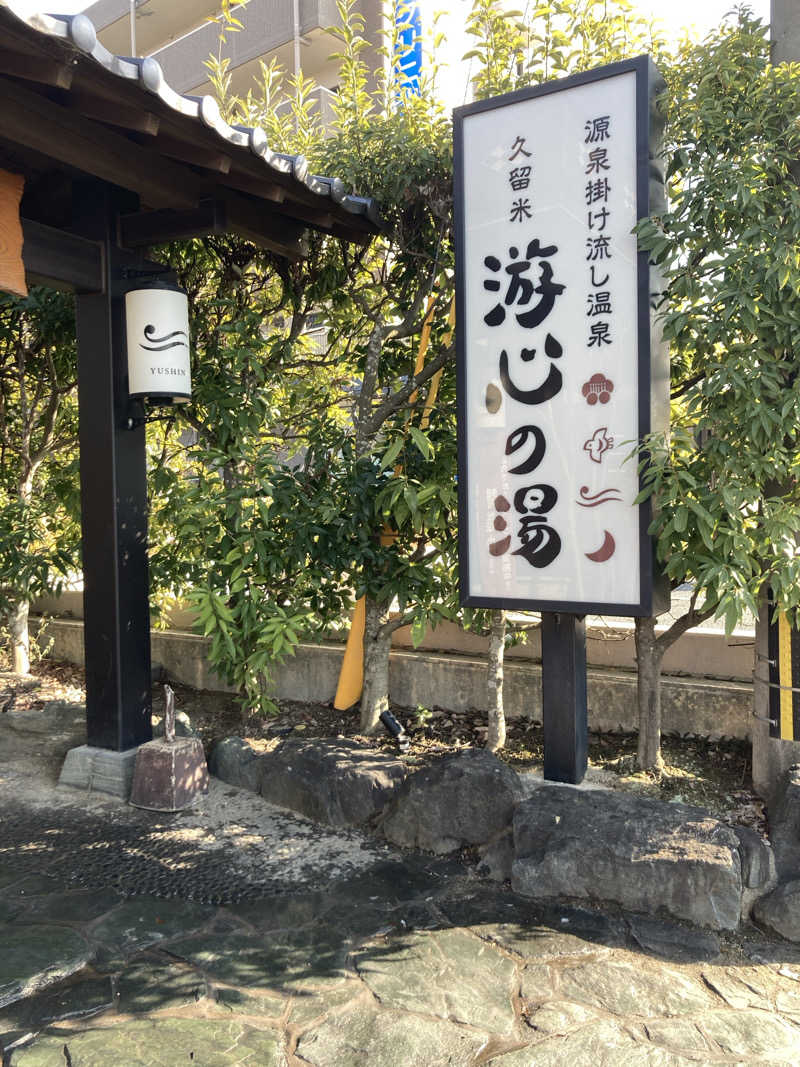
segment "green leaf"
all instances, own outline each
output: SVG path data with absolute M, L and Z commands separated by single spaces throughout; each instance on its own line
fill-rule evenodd
M 380 462 L 379 469 L 383 470 L 393 465 L 397 459 L 404 444 L 402 437 L 397 437 L 385 452 Z
M 425 433 L 416 427 L 410 425 L 409 430 L 409 434 L 425 460 L 429 460 L 433 458 L 434 452 L 433 446 Z
M 411 630 L 412 642 L 415 649 L 419 647 L 424 640 L 427 628 L 427 619 L 423 616 L 416 616 L 412 623 Z

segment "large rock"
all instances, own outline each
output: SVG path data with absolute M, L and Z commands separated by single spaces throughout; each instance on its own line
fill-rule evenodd
M 372 1002 L 354 1005 L 339 1013 L 327 1012 L 321 1024 L 304 1030 L 299 1038 L 297 1063 L 308 1064 L 312 1067 L 329 1067 L 334 1064 L 340 1067 L 402 1067 L 413 1064 L 435 1067 L 473 1063 L 486 1046 L 486 1038 L 484 1034 L 443 1019 L 422 1015 L 411 1016 L 381 1007 Z
M 651 914 L 664 913 L 681 920 L 716 929 L 733 929 L 739 924 L 742 898 L 741 864 L 736 833 L 700 809 L 616 792 L 583 792 L 567 787 L 547 786 L 518 806 L 513 819 L 515 858 L 512 868 L 512 887 L 521 894 L 538 899 L 565 898 L 613 902 L 630 911 Z
M 742 919 L 749 919 L 754 905 L 760 898 L 774 888 L 778 883 L 774 850 L 767 839 L 750 827 L 735 826 L 731 827 L 737 835 L 742 866 Z
M 780 776 L 769 806 L 769 835 L 774 851 L 778 877 L 782 882 L 800 878 L 800 763 L 790 767 Z
M 739 849 L 742 861 L 742 877 L 743 887 L 764 892 L 776 883 L 776 865 L 774 851 L 769 842 L 759 833 L 750 827 L 732 826 L 739 842 Z
M 779 885 L 774 891 L 756 901 L 753 911 L 753 916 L 759 923 L 768 927 L 789 941 L 800 942 L 800 880 L 793 880 Z
M 517 774 L 493 755 L 481 749 L 471 749 L 442 759 L 409 777 L 388 806 L 382 821 L 382 829 L 387 839 L 397 845 L 444 854 L 468 845 L 481 845 L 493 842 L 509 827 L 515 805 L 522 799 L 523 793 Z
M 259 793 L 261 781 L 261 769 L 263 757 L 256 753 L 244 739 L 236 736 L 231 736 L 223 739 L 214 746 L 209 757 L 209 770 L 212 775 L 231 785 Z
M 480 861 L 477 868 L 477 874 L 497 882 L 510 881 L 513 861 L 514 857 L 512 828 L 510 822 L 505 831 L 489 843 L 479 848 Z
M 407 771 L 404 763 L 393 756 L 346 740 L 289 739 L 260 759 L 260 793 L 266 800 L 332 826 L 355 826 L 367 824 L 380 813 L 395 790 L 406 779 Z

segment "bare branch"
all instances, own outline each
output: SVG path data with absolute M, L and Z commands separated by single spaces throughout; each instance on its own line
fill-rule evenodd
M 428 539 L 424 536 L 420 536 L 417 541 L 417 545 L 410 558 L 411 562 L 420 562 L 426 558 L 426 554 L 428 543 Z

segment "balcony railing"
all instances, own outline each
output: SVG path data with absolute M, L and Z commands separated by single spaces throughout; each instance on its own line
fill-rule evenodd
M 252 0 L 237 14 L 244 26 L 239 32 L 228 34 L 222 54 L 229 58 L 231 71 L 250 62 L 269 55 L 292 41 L 294 34 L 292 0 Z M 160 63 L 169 82 L 178 92 L 187 92 L 207 82 L 207 72 L 203 64 L 210 54 L 216 54 L 219 47 L 219 26 L 209 22 L 153 53 L 153 57 Z M 335 0 L 300 0 L 300 32 L 302 36 L 328 28 L 339 21 Z

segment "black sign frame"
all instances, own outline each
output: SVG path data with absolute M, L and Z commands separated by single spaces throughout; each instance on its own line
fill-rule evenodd
M 646 617 L 669 609 L 669 588 L 656 567 L 653 542 L 647 531 L 653 518 L 650 500 L 639 505 L 640 590 L 638 604 L 602 602 L 532 600 L 528 598 L 478 596 L 469 594 L 469 538 L 467 516 L 470 472 L 466 436 L 466 301 L 464 265 L 465 231 L 464 148 L 464 120 L 470 116 L 633 72 L 636 78 L 635 101 L 636 123 L 636 221 L 665 210 L 662 150 L 663 120 L 657 108 L 657 99 L 666 84 L 649 56 L 644 55 L 460 107 L 453 111 L 454 163 L 454 223 L 456 310 L 458 467 L 459 520 L 458 541 L 460 601 L 463 606 L 484 608 Z M 669 426 L 669 353 L 656 320 L 657 297 L 652 294 L 651 271 L 647 253 L 640 249 L 637 256 L 638 438 Z

